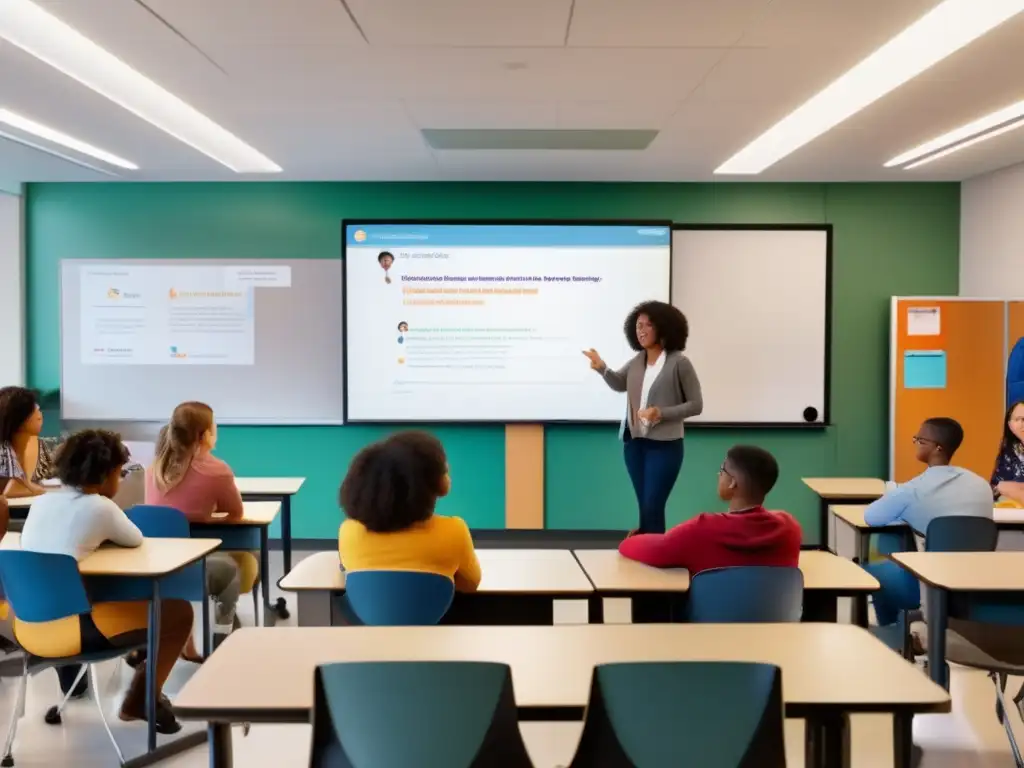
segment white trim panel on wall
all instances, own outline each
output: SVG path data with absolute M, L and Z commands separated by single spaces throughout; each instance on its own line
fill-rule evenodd
M 25 361 L 24 263 L 23 228 L 23 199 L 21 195 L 0 190 L 0 327 L 3 331 L 0 335 L 0 386 L 15 385 L 24 385 L 26 380 Z

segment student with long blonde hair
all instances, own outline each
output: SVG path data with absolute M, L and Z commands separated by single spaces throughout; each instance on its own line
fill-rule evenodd
M 240 518 L 243 513 L 243 504 L 231 468 L 223 461 L 212 454 L 217 442 L 217 430 L 213 411 L 208 405 L 198 402 L 185 402 L 176 407 L 167 426 L 161 431 L 153 463 L 146 473 L 146 503 L 177 508 L 192 522 L 213 522 Z M 240 593 L 251 591 L 258 577 L 258 560 L 250 553 L 217 552 L 207 558 L 207 575 L 208 589 L 216 604 L 215 619 L 215 634 L 226 635 L 237 625 L 236 604 Z M 185 654 L 190 654 L 194 647 L 191 643 Z

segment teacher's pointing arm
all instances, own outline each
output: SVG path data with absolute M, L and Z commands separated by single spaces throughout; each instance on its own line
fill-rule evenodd
M 676 368 L 676 374 L 684 396 L 684 401 L 677 405 L 661 407 L 661 419 L 665 421 L 684 420 L 701 414 L 703 409 L 703 402 L 701 386 L 695 370 L 690 359 L 682 355 L 678 361 Z

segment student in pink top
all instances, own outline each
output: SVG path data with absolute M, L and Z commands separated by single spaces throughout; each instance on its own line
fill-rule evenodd
M 212 409 L 203 403 L 185 402 L 176 407 L 168 425 L 161 431 L 153 464 L 146 472 L 146 503 L 172 507 L 182 511 L 190 521 L 197 522 L 240 518 L 243 513 L 243 504 L 231 467 L 211 454 L 217 441 L 217 430 Z M 224 636 L 237 626 L 236 605 L 240 593 L 251 591 L 258 576 L 258 560 L 250 553 L 215 552 L 207 558 L 207 579 L 209 591 L 216 604 L 215 617 L 215 634 Z

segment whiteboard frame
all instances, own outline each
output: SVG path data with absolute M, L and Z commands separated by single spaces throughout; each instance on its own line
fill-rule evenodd
M 712 224 L 677 224 L 672 225 L 672 231 L 813 231 L 824 232 L 826 236 L 825 267 L 825 316 L 824 320 L 825 346 L 823 381 L 824 387 L 823 412 L 821 421 L 811 423 L 801 422 L 693 422 L 685 424 L 687 430 L 708 428 L 713 429 L 785 429 L 821 431 L 833 426 L 831 415 L 832 322 L 833 310 L 833 224 L 738 224 L 734 223 Z M 670 285 L 670 302 L 673 301 Z

